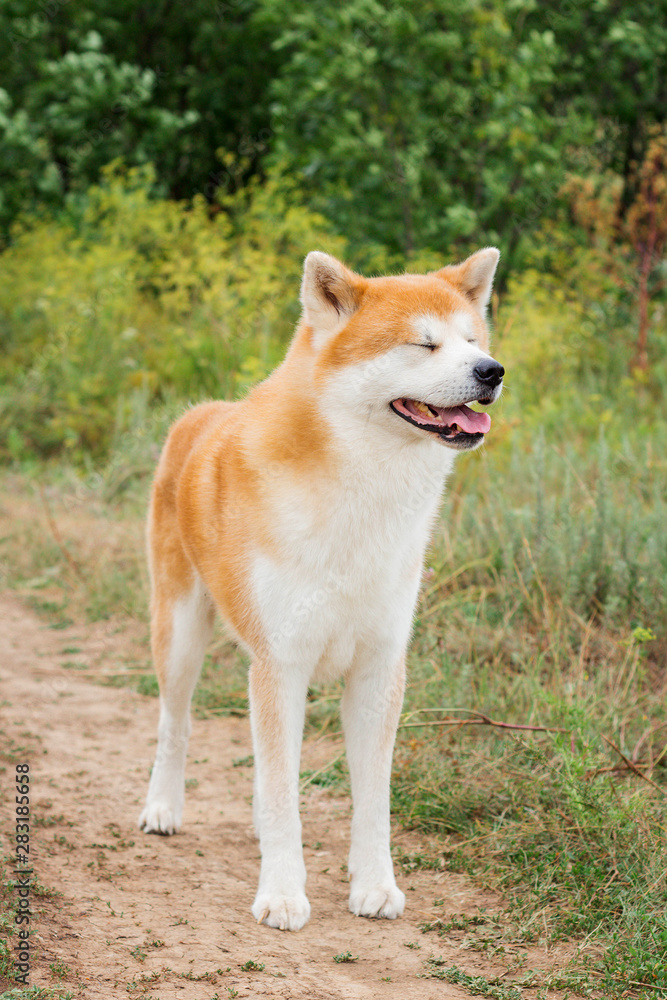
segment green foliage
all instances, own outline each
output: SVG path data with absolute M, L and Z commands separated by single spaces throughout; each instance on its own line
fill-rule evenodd
M 488 4 L 414 0 L 390 7 L 372 0 L 356 0 L 343 6 L 264 0 L 260 15 L 281 29 L 275 46 L 289 54 L 273 85 L 277 154 L 301 174 L 313 203 L 337 223 L 359 250 L 371 241 L 408 256 L 417 248 L 428 247 L 444 253 L 502 239 L 506 249 L 515 239 L 511 231 L 535 224 L 535 203 L 547 193 L 551 202 L 562 181 L 564 144 L 583 139 L 584 119 L 570 120 L 565 109 L 557 111 L 548 101 L 559 56 L 551 30 L 534 31 L 519 39 L 511 21 L 517 11 L 500 2 Z
M 39 77 L 25 94 L 23 106 L 12 107 L 12 97 L 4 90 L 0 92 L 0 151 L 2 200 L 0 204 L 0 221 L 5 223 L 34 198 L 47 205 L 58 205 L 67 190 L 83 190 L 98 178 L 105 164 L 116 157 L 126 157 L 136 163 L 144 163 L 151 159 L 162 161 L 175 144 L 182 141 L 181 133 L 197 121 L 199 115 L 193 109 L 180 115 L 155 105 L 156 71 L 122 62 L 102 51 L 102 39 L 97 31 L 90 31 L 79 40 L 78 50 L 68 51 L 62 58 L 43 60 Z
M 649 345 L 650 364 L 647 371 L 632 371 L 636 334 L 634 297 L 629 283 L 620 279 L 625 264 L 616 257 L 617 271 L 606 252 L 581 242 L 576 235 L 552 224 L 545 224 L 526 250 L 526 268 L 510 278 L 496 328 L 493 348 L 510 373 L 505 386 L 510 397 L 517 395 L 516 417 L 531 427 L 539 423 L 548 439 L 566 442 L 595 440 L 602 428 L 615 439 L 619 433 L 634 443 L 660 427 L 660 401 L 667 390 L 667 333 L 663 322 L 665 303 L 656 297 L 650 308 L 651 338 Z
M 99 180 L 102 166 L 120 155 L 130 166 L 155 161 L 160 191 L 178 198 L 233 192 L 279 157 L 300 174 L 309 205 L 325 213 L 371 266 L 375 252 L 405 255 L 426 248 L 445 253 L 485 240 L 501 241 L 510 258 L 523 236 L 539 227 L 545 215 L 553 218 L 566 169 L 611 168 L 623 178 L 623 203 L 627 209 L 633 197 L 632 169 L 644 152 L 648 127 L 663 120 L 667 35 L 664 0 L 635 4 L 631 12 L 617 5 L 572 2 L 556 7 L 529 2 L 404 0 L 399 5 L 357 0 L 342 7 L 271 0 L 196 0 L 188 4 L 142 6 L 140 15 L 132 1 L 10 0 L 0 9 L 0 31 L 7 42 L 0 56 L 0 225 L 6 227 L 28 205 L 58 207 L 70 191 L 82 192 Z M 232 157 L 220 167 L 215 157 L 220 148 Z
M 578 112 L 591 116 L 597 122 L 595 146 L 577 150 L 576 155 L 582 166 L 597 157 L 603 170 L 611 168 L 623 177 L 625 185 L 624 202 L 627 207 L 632 197 L 631 175 L 636 159 L 640 161 L 650 125 L 665 120 L 665 67 L 667 60 L 667 3 L 663 0 L 640 0 L 629 8 L 622 4 L 599 3 L 593 4 L 573 0 L 561 5 L 526 5 L 522 31 L 527 35 L 533 30 L 551 30 L 558 55 L 555 69 L 553 94 L 556 101 L 572 103 Z
M 154 175 L 150 168 L 125 169 L 113 164 L 83 200 L 70 203 L 67 213 L 47 222 L 28 220 L 15 230 L 13 245 L 4 253 L 5 281 L 0 298 L 0 333 L 3 349 L 0 365 L 0 453 L 6 458 L 66 451 L 80 459 L 84 453 L 101 454 L 122 429 L 140 424 L 150 402 L 178 397 L 229 396 L 265 375 L 279 361 L 298 314 L 297 290 L 303 256 L 315 245 L 342 254 L 343 242 L 329 233 L 325 220 L 302 207 L 295 184 L 278 173 L 225 198 L 226 213 L 210 216 L 201 197 L 188 204 L 150 198 Z
M 264 971 L 265 967 L 265 963 L 257 962 L 253 959 L 249 959 L 249 960 L 242 964 L 240 967 L 242 971 L 256 971 L 260 972 Z
M 5 42 L 0 57 L 0 190 L 0 226 L 5 228 L 26 205 L 60 205 L 68 191 L 82 191 L 99 180 L 101 166 L 121 155 L 130 166 L 152 161 L 159 163 L 159 183 L 162 191 L 180 199 L 201 191 L 208 197 L 217 186 L 227 187 L 230 176 L 216 166 L 215 151 L 221 146 L 249 158 L 254 169 L 270 135 L 265 91 L 276 63 L 265 31 L 252 20 L 254 0 L 195 0 L 187 4 L 138 6 L 130 0 L 112 3 L 107 0 L 9 0 L 0 7 L 0 32 Z M 254 72 L 258 59 L 262 61 L 263 73 Z

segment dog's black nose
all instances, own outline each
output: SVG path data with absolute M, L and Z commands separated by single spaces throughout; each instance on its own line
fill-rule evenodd
M 491 388 L 495 388 L 501 382 L 505 372 L 504 367 L 496 361 L 492 359 L 485 359 L 475 366 L 473 372 L 477 379 Z

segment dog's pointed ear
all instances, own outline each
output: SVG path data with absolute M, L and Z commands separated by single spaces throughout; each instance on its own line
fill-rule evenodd
M 323 252 L 313 251 L 306 256 L 301 289 L 301 301 L 303 308 L 303 320 L 314 329 L 314 342 L 317 347 L 330 336 L 343 328 L 359 306 L 363 292 L 363 279 L 351 271 L 335 258 Z
M 499 250 L 494 247 L 488 247 L 478 251 L 470 256 L 462 264 L 446 266 L 435 273 L 452 284 L 467 297 L 479 313 L 484 317 L 491 295 L 494 277 L 500 254 Z

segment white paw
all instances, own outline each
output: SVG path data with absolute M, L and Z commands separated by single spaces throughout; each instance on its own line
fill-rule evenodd
M 304 893 L 297 893 L 290 895 L 263 892 L 259 890 L 252 907 L 252 913 L 258 923 L 282 930 L 296 931 L 301 929 L 309 919 L 310 913 L 310 905 Z
M 146 833 L 155 833 L 165 835 L 172 835 L 180 830 L 182 819 L 182 808 L 175 807 L 166 801 L 154 800 L 147 803 L 139 819 L 139 828 Z
M 349 908 L 354 915 L 376 918 L 395 919 L 403 913 L 405 902 L 405 894 L 393 884 L 381 884 L 373 886 L 352 886 L 349 901 Z

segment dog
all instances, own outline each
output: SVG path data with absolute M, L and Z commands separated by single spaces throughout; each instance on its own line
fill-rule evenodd
M 191 409 L 172 426 L 158 465 L 151 496 L 147 533 L 151 584 L 151 645 L 160 688 L 159 746 L 139 827 L 147 833 L 174 834 L 181 827 L 191 699 L 218 610 L 235 639 L 250 652 L 249 697 L 255 768 L 253 815 L 261 850 L 261 871 L 252 913 L 258 922 L 289 931 L 301 929 L 309 918 L 298 796 L 299 764 L 308 685 L 345 677 L 341 709 L 353 798 L 349 860 L 350 910 L 356 915 L 394 919 L 403 913 L 405 896 L 396 885 L 390 851 L 390 777 L 393 748 L 404 694 L 405 659 L 426 549 L 446 479 L 458 452 L 479 447 L 491 425 L 488 413 L 467 404 L 491 405 L 501 393 L 504 368 L 489 355 L 486 313 L 500 252 L 490 246 L 455 264 L 427 274 L 364 278 L 323 252 L 310 252 L 305 261 L 301 291 L 302 316 L 283 363 L 240 402 L 207 402 Z

